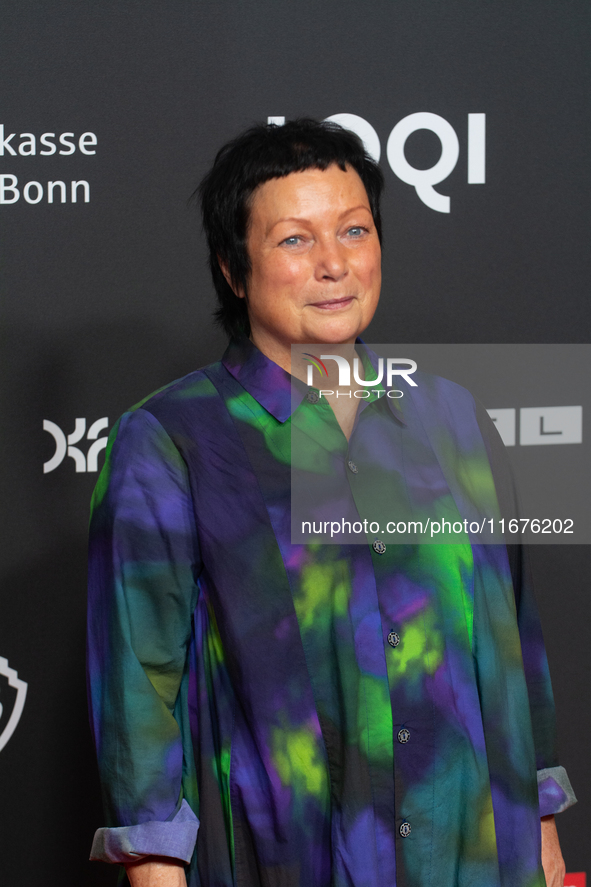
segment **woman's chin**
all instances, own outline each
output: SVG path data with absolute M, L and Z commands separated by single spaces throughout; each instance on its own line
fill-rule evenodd
M 327 318 L 323 323 L 314 325 L 313 329 L 309 329 L 310 337 L 305 341 L 331 344 L 337 344 L 355 341 L 356 337 L 362 332 L 365 327 L 359 322 L 359 318 L 344 317 L 340 318 Z

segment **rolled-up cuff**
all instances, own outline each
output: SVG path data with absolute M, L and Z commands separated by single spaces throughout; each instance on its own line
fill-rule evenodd
M 539 770 L 537 774 L 538 782 L 540 816 L 544 816 L 562 812 L 577 801 L 565 769 L 561 766 Z
M 170 821 L 149 821 L 133 826 L 110 828 L 101 828 L 96 831 L 92 846 L 90 859 L 113 863 L 126 864 L 148 856 L 160 856 L 173 858 L 189 863 L 196 843 L 199 821 L 186 801 L 184 799 L 179 809 Z

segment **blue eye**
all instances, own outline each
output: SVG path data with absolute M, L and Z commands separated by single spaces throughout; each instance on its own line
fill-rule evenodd
M 300 240 L 300 236 L 292 236 L 287 238 L 282 242 L 286 245 L 290 246 L 294 246 L 298 244 Z
M 354 226 L 348 230 L 348 234 L 349 234 L 356 237 L 361 236 L 361 235 L 365 229 L 364 229 L 360 226 Z

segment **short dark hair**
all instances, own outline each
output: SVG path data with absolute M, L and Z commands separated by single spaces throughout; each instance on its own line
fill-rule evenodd
M 237 297 L 227 282 L 219 265 L 220 259 L 226 266 L 233 284 L 247 293 L 247 284 L 251 266 L 246 246 L 251 198 L 256 188 L 268 180 L 313 168 L 325 170 L 334 163 L 344 170 L 349 166 L 358 173 L 365 187 L 378 236 L 382 240 L 380 199 L 384 184 L 383 174 L 357 135 L 332 122 L 322 122 L 309 118 L 298 118 L 281 125 L 257 123 L 221 148 L 210 171 L 205 175 L 196 192 L 200 197 L 203 225 L 209 248 L 209 264 L 219 304 L 215 316 L 230 338 L 251 334 L 246 301 Z

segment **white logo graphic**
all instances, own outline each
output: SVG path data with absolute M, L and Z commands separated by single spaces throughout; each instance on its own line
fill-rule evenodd
M 582 406 L 523 408 L 520 412 L 520 445 L 575 444 L 582 444 Z
M 563 407 L 520 408 L 520 428 L 519 441 L 520 445 L 582 444 L 582 422 L 583 410 L 582 406 L 566 406 Z M 516 409 L 492 409 L 487 411 L 495 423 L 505 446 L 514 446 L 516 442 Z
M 9 667 L 8 662 L 6 658 L 0 657 L 0 674 L 7 678 L 9 686 L 17 690 L 16 697 L 8 720 L 3 730 L 0 734 L 0 750 L 1 752 L 12 736 L 18 724 L 24 707 L 27 691 L 27 683 L 18 678 L 17 672 Z M 0 701 L 0 718 L 3 713 L 3 706 Z
M 108 428 L 109 420 L 105 417 L 95 421 L 90 427 L 87 434 L 87 439 L 93 441 L 86 455 L 75 445 L 81 441 L 86 431 L 86 418 L 76 418 L 74 431 L 66 436 L 59 426 L 48 420 L 43 420 L 43 429 L 52 435 L 55 441 L 55 453 L 43 466 L 43 472 L 48 473 L 56 469 L 63 461 L 66 455 L 73 459 L 76 467 L 76 473 L 91 472 L 98 472 L 98 455 L 107 446 L 107 437 L 98 437 L 100 432 Z
M 427 206 L 436 211 L 446 213 L 450 213 L 450 198 L 434 190 L 433 185 L 438 184 L 448 177 L 455 167 L 459 156 L 459 142 L 455 130 L 444 118 L 432 113 L 416 113 L 403 118 L 393 129 L 387 142 L 387 157 L 392 170 L 402 181 L 415 187 L 418 196 Z M 441 155 L 437 163 L 429 169 L 423 170 L 411 166 L 406 159 L 404 151 L 406 140 L 414 132 L 423 129 L 432 130 L 441 141 Z
M 402 376 L 410 386 L 417 387 L 417 383 L 413 381 L 409 376 L 417 370 L 417 363 L 413 360 L 402 358 L 386 358 L 387 387 L 392 387 L 394 376 Z M 345 357 L 334 354 L 320 354 L 320 360 L 333 360 L 338 364 L 339 378 L 338 386 L 349 387 L 351 383 L 351 371 L 349 362 Z M 360 378 L 359 371 L 360 360 L 354 357 L 353 366 L 353 372 L 356 383 L 365 387 L 378 384 L 382 381 L 384 374 L 384 359 L 380 357 L 378 361 L 377 377 L 372 380 L 365 380 Z M 307 368 L 307 384 L 313 387 L 313 365 L 309 364 Z M 401 364 L 407 364 L 405 368 L 396 368 Z
M 428 112 L 418 112 L 402 118 L 393 128 L 387 142 L 386 155 L 392 171 L 404 182 L 413 186 L 422 202 L 436 212 L 450 213 L 450 197 L 442 194 L 433 187 L 446 179 L 456 167 L 460 151 L 458 136 L 450 123 L 439 115 Z M 469 113 L 467 129 L 467 184 L 484 184 L 486 180 L 486 115 L 482 113 Z M 410 134 L 423 129 L 435 133 L 441 144 L 441 156 L 435 165 L 428 169 L 418 169 L 409 164 L 405 155 L 405 144 Z M 361 139 L 367 151 L 378 162 L 381 155 L 380 140 L 373 126 L 363 118 L 355 114 L 341 113 L 325 118 L 356 133 Z M 284 125 L 286 117 L 268 117 L 268 124 Z

